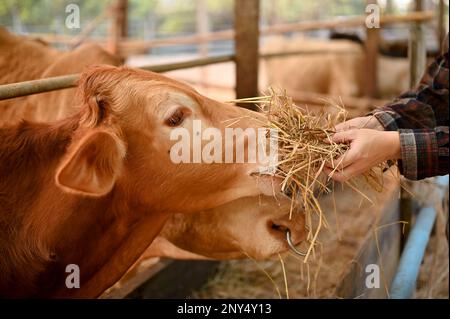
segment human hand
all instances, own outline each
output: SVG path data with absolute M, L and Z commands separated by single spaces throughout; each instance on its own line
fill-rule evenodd
M 352 129 L 362 129 L 362 128 L 379 130 L 383 132 L 384 128 L 375 116 L 366 116 L 364 117 L 357 117 L 336 125 L 335 127 L 336 131 L 336 132 L 345 131 Z
M 339 182 L 343 182 L 348 180 L 367 171 L 373 167 L 381 163 L 391 159 L 399 159 L 401 155 L 400 150 L 400 139 L 398 131 L 381 131 L 370 129 L 350 129 L 350 130 L 338 132 L 331 136 L 331 141 L 337 143 L 349 143 L 349 149 L 341 156 L 332 163 L 328 163 L 324 168 L 324 172 L 333 179 Z

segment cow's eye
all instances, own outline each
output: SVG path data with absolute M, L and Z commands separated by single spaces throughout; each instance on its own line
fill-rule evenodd
M 165 121 L 168 126 L 175 127 L 180 125 L 183 123 L 185 116 L 185 115 L 182 109 L 179 108 Z

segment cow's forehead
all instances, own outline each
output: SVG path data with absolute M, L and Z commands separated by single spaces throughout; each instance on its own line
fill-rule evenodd
M 187 92 L 179 87 L 165 84 L 160 84 L 152 86 L 152 87 L 147 94 L 148 99 L 150 103 L 155 109 L 155 111 L 160 112 L 164 112 L 168 108 L 172 106 L 183 106 L 188 107 L 195 110 L 199 108 L 199 98 L 190 92 Z
M 174 89 L 168 88 L 163 94 L 163 98 L 161 99 L 165 102 L 173 103 L 189 107 L 194 108 L 196 107 L 197 103 L 192 97 L 184 92 Z

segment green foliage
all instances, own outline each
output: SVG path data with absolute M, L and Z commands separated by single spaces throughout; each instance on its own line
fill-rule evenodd
M 13 25 L 15 21 L 19 20 L 21 24 L 32 26 L 45 26 L 50 29 L 54 29 L 56 25 L 56 22 L 63 23 L 66 17 L 65 7 L 69 4 L 77 4 L 80 9 L 81 23 L 88 21 L 98 15 L 112 0 L 28 0 L 2 0 L 0 3 L 0 21 L 5 25 Z
M 196 17 L 197 1 L 200 1 L 206 5 L 208 13 L 210 29 L 214 31 L 232 28 L 234 12 L 233 6 L 235 1 L 246 1 L 244 0 L 129 0 L 129 21 L 133 28 L 132 36 L 141 36 L 145 33 L 143 28 L 151 25 L 152 34 L 179 34 L 192 33 L 196 31 Z M 82 27 L 117 0 L 0 0 L 0 23 L 7 26 L 18 25 L 24 25 L 32 32 L 62 32 L 56 28 L 61 27 L 66 17 L 65 8 L 70 3 L 79 4 L 80 10 Z M 309 20 L 327 19 L 339 16 L 358 15 L 364 14 L 366 0 L 261 0 L 261 23 L 270 24 L 294 22 Z M 386 0 L 391 5 L 386 10 L 392 13 L 398 13 L 400 4 L 406 2 L 397 0 Z M 106 21 L 102 26 L 102 31 L 106 32 Z M 434 0 L 426 0 L 430 2 Z

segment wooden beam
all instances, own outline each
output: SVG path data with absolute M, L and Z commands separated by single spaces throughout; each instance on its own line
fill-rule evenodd
M 119 21 L 120 27 L 120 33 L 122 38 L 126 38 L 128 35 L 128 0 L 119 0 L 119 13 L 120 23 Z
M 443 49 L 444 40 L 446 36 L 447 32 L 445 22 L 445 9 L 446 5 L 444 0 L 439 0 L 438 11 L 438 36 L 440 51 L 442 53 Z
M 236 0 L 234 5 L 235 47 L 236 77 L 236 95 L 237 99 L 249 97 L 258 96 L 258 69 L 259 61 L 258 57 L 259 45 L 259 0 L 250 0 L 240 1 Z M 257 110 L 256 106 L 250 104 L 241 105 L 241 106 Z
M 224 31 L 211 32 L 204 35 L 196 35 L 173 37 L 162 39 L 144 40 L 130 39 L 122 40 L 119 45 L 119 52 L 125 55 L 129 53 L 133 53 L 146 51 L 152 48 L 174 45 L 193 44 L 227 40 L 233 39 L 235 35 L 234 30 L 222 30 Z M 323 29 L 332 29 L 340 27 L 359 27 L 364 26 L 365 20 L 365 16 L 342 20 L 320 21 L 306 21 L 298 23 L 281 24 L 272 26 L 261 27 L 260 34 L 263 35 L 280 34 L 294 32 L 299 32 Z M 423 22 L 427 22 L 433 19 L 436 15 L 431 11 L 425 12 L 414 12 L 403 15 L 384 15 L 380 17 L 380 26 L 391 25 L 400 23 Z M 41 38 L 46 41 L 52 43 L 71 43 L 74 36 L 41 34 L 36 33 L 30 36 Z M 103 38 L 97 37 L 91 37 L 89 39 L 107 47 L 108 43 Z
M 127 34 L 127 22 L 128 0 L 117 0 L 116 4 L 112 8 L 112 17 L 109 30 L 109 34 L 108 45 L 107 47 L 110 52 L 114 54 L 119 54 L 119 45 L 122 39 L 126 38 Z
M 123 54 L 137 52 L 142 52 L 150 48 L 174 45 L 192 44 L 229 40 L 234 38 L 235 34 L 234 30 L 223 30 L 202 35 L 198 35 L 175 37 L 165 39 L 145 40 L 131 40 L 123 41 L 120 45 L 120 50 Z M 341 27 L 359 27 L 364 26 L 365 21 L 365 17 L 357 17 L 344 20 L 318 21 L 306 21 L 297 23 L 281 24 L 272 26 L 268 26 L 261 28 L 260 35 L 270 35 L 294 32 L 299 32 L 323 29 L 331 29 Z M 391 25 L 401 23 L 409 23 L 419 21 L 431 21 L 434 17 L 434 12 L 423 12 L 419 13 L 411 13 L 404 15 L 386 15 L 380 17 L 380 26 Z
M 416 22 L 411 25 L 410 34 L 409 46 L 408 50 L 410 70 L 410 87 L 416 86 L 420 80 L 425 69 L 426 61 L 426 48 L 425 37 L 422 23 Z M 419 12 L 423 10 L 424 6 L 423 0 L 415 0 L 415 11 Z
M 364 65 L 362 69 L 364 73 L 363 75 L 365 80 L 364 91 L 364 96 L 372 98 L 376 98 L 378 94 L 377 90 L 378 74 L 378 62 L 379 40 L 380 35 L 379 32 L 379 28 L 366 28 L 365 57 L 364 61 Z M 377 0 L 367 0 L 367 5 L 372 4 L 377 4 Z
M 338 20 L 338 19 L 326 21 L 307 21 L 296 23 L 281 24 L 264 28 L 261 29 L 261 34 L 265 35 L 285 33 L 326 29 L 345 28 L 358 27 L 365 26 L 366 16 L 359 16 L 354 18 L 342 19 Z M 380 18 L 380 26 L 383 26 L 402 23 L 406 23 L 422 21 L 430 21 L 435 17 L 434 12 L 430 11 L 428 12 L 413 12 L 403 15 L 382 15 Z

